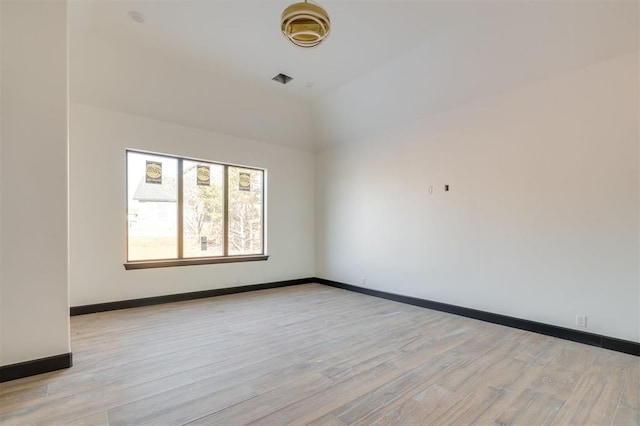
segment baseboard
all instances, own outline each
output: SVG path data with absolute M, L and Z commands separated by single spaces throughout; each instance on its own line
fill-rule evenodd
M 243 286 L 176 294 L 128 300 L 79 306 L 70 307 L 70 315 L 73 316 L 115 310 L 147 306 L 205 298 L 246 292 L 260 290 L 305 284 L 315 282 L 313 277 L 300 279 L 274 282 Z
M 72 353 L 68 353 L 59 355 L 28 361 L 0 367 L 0 383 L 21 378 L 68 368 L 72 367 Z
M 365 288 L 316 277 L 314 282 L 330 286 L 390 300 L 440 311 L 510 327 L 586 344 L 633 355 L 640 356 L 640 343 L 566 328 L 527 320 L 443 303 Z

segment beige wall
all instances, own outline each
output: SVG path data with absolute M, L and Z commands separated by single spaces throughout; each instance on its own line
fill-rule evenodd
M 314 276 L 314 165 L 312 153 L 253 140 L 234 137 L 80 104 L 72 103 L 70 118 L 70 192 L 71 302 L 73 306 L 228 287 L 310 277 Z M 137 149 L 263 168 L 267 168 L 267 246 L 270 257 L 268 261 L 125 271 L 123 265 L 125 261 L 126 210 L 125 153 L 126 148 Z
M 452 110 L 412 121 L 319 153 L 316 160 L 317 190 L 316 271 L 320 277 L 394 293 L 418 297 L 576 329 L 575 314 L 588 315 L 588 331 L 640 342 L 638 254 L 639 173 L 638 160 L 638 52 L 624 55 Z M 452 185 L 449 193 L 442 191 L 445 184 Z
M 38 2 L 5 2 L 0 3 L 1 19 L 1 77 L 2 107 L 1 206 L 2 251 L 0 267 L 1 293 L 1 329 L 0 366 L 61 354 L 69 353 L 68 256 L 67 205 L 68 201 L 67 146 L 67 3 L 62 1 Z

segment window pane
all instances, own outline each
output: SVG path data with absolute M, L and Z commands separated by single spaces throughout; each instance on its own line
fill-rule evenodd
M 263 254 L 263 244 L 262 240 L 263 230 L 263 211 L 262 207 L 263 193 L 263 172 L 259 170 L 247 169 L 228 166 L 228 185 L 229 207 L 228 230 L 229 234 L 228 255 L 238 255 Z
M 172 158 L 147 154 L 127 152 L 128 216 L 128 261 L 176 258 L 178 253 L 177 228 L 177 160 Z
M 223 175 L 224 167 L 219 165 L 183 160 L 183 233 L 184 257 L 201 257 L 222 256 L 224 252 L 224 198 Z

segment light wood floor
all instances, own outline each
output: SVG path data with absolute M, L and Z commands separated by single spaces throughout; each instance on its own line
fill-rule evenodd
M 640 424 L 640 358 L 619 353 L 314 284 L 156 306 L 71 317 L 74 368 L 0 384 L 0 421 L 4 424 L 84 424 L 239 425 L 243 424 L 356 425 L 500 424 L 619 425 Z

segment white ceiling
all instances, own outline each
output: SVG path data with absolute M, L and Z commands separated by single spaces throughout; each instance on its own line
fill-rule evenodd
M 503 0 L 377 1 L 355 0 L 320 0 L 320 4 L 328 11 L 332 24 L 331 36 L 315 49 L 301 49 L 291 44 L 279 31 L 280 13 L 294 0 L 192 0 L 152 1 L 78 0 L 70 2 L 70 67 L 72 100 L 201 128 L 310 150 L 318 148 L 313 136 L 327 146 L 340 137 L 322 133 L 348 116 L 334 117 L 348 93 L 372 93 L 378 97 L 393 90 L 422 109 L 405 111 L 401 99 L 391 96 L 394 105 L 378 108 L 380 118 L 395 116 L 414 118 L 465 102 L 597 62 L 611 56 L 638 49 L 638 0 Z M 278 72 L 295 78 L 286 87 L 270 80 Z M 132 22 L 127 13 L 138 10 L 147 17 L 143 24 Z M 331 104 L 329 115 L 316 112 Z M 363 126 L 370 127 L 369 120 L 363 117 Z M 419 93 L 411 93 L 412 82 Z
M 286 86 L 286 95 L 306 100 L 319 97 L 426 40 L 441 29 L 459 25 L 460 10 L 464 8 L 462 2 L 354 1 L 324 0 L 320 3 L 329 12 L 333 30 L 326 42 L 313 49 L 298 48 L 289 42 L 279 31 L 280 15 L 284 8 L 295 1 L 288 0 L 128 1 L 73 1 L 71 8 L 71 34 L 76 43 L 89 42 L 96 38 L 107 38 L 125 45 L 134 45 L 212 70 L 216 74 L 228 75 L 280 92 L 284 89 L 270 79 L 278 73 L 285 73 L 295 79 Z M 130 11 L 139 11 L 147 18 L 143 24 L 136 23 L 127 16 Z M 312 83 L 314 87 L 308 88 L 306 83 Z

